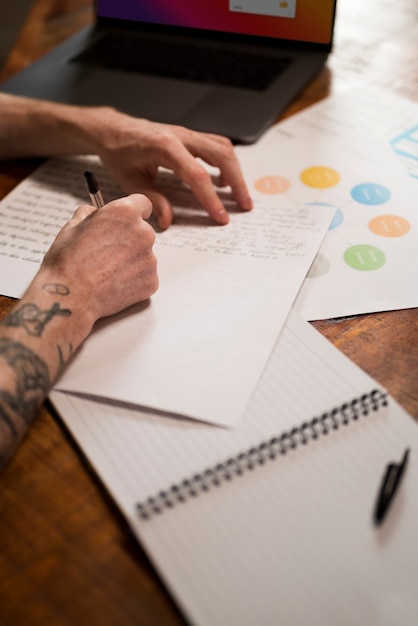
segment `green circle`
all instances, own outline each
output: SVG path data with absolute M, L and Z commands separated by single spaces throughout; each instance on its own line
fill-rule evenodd
M 347 249 L 344 254 L 344 258 L 347 264 L 354 269 L 365 271 L 375 270 L 380 268 L 385 264 L 386 260 L 385 254 L 382 251 L 375 247 L 367 244 L 362 244 L 354 246 Z

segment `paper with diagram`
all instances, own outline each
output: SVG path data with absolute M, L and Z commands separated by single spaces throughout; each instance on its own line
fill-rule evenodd
M 325 207 L 334 207 L 335 214 L 328 233 L 297 299 L 296 307 L 306 319 L 313 320 L 418 306 L 418 291 L 411 286 L 418 284 L 418 265 L 413 262 L 418 248 L 418 195 L 414 175 L 418 174 L 417 130 L 418 126 L 418 105 L 390 100 L 391 108 L 374 123 L 370 123 L 371 95 L 364 96 L 357 91 L 329 98 L 270 129 L 256 146 L 238 148 L 239 157 L 255 197 L 261 201 L 267 198 L 283 205 L 305 203 L 320 212 Z M 390 139 L 388 117 L 392 120 Z M 405 128 L 401 129 L 401 120 L 405 120 Z M 394 155 L 395 149 L 403 164 Z M 412 121 L 415 110 L 416 124 Z

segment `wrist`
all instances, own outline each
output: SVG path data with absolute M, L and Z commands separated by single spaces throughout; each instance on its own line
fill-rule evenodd
M 17 321 L 16 332 L 21 331 L 26 335 L 25 343 L 51 363 L 51 379 L 55 378 L 61 365 L 57 360 L 60 353 L 65 363 L 71 355 L 83 342 L 91 331 L 96 320 L 89 299 L 79 293 L 76 285 L 70 285 L 66 277 L 58 274 L 47 269 L 41 268 L 16 308 L 20 311 Z M 54 365 L 49 357 L 51 351 L 56 355 L 57 361 Z
M 66 130 L 66 141 L 65 145 L 67 154 L 95 154 L 100 156 L 102 151 L 103 137 L 110 131 L 112 115 L 116 112 L 110 107 L 85 107 L 67 106 L 61 113 L 62 117 L 59 121 L 60 127 Z
M 45 157 L 70 155 L 75 154 L 100 154 L 103 138 L 107 135 L 111 122 L 116 111 L 110 107 L 88 107 L 56 103 L 0 93 L 0 103 L 2 111 L 2 123 L 0 127 L 0 158 L 17 158 L 33 156 Z
M 18 134 L 26 136 L 24 144 L 15 140 L 16 133 L 3 137 L 3 130 L 0 137 L 11 157 L 28 156 L 63 156 L 75 154 L 95 154 L 100 143 L 99 138 L 105 130 L 102 119 L 107 117 L 112 109 L 105 107 L 84 107 L 17 97 L 12 97 L 9 103 L 5 106 L 6 126 L 12 129 L 18 129 Z M 3 100 L 8 96 L 1 96 Z

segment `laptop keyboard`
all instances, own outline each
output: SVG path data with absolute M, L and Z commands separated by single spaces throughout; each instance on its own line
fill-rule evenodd
M 266 89 L 273 79 L 289 65 L 292 59 L 262 55 L 254 55 L 250 53 L 228 49 L 198 46 L 161 41 L 156 41 L 145 38 L 141 39 L 117 34 L 110 34 L 100 39 L 70 61 L 72 62 L 131 72 L 149 74 L 199 82 L 261 91 Z

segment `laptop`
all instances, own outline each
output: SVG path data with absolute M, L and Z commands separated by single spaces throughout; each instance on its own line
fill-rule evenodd
M 94 25 L 86 27 L 45 56 L 1 85 L 0 91 L 80 105 L 110 105 L 124 112 L 156 121 L 183 125 L 193 129 L 228 136 L 236 143 L 252 143 L 273 123 L 299 92 L 323 67 L 332 46 L 336 0 L 210 0 L 95 0 L 96 19 Z

